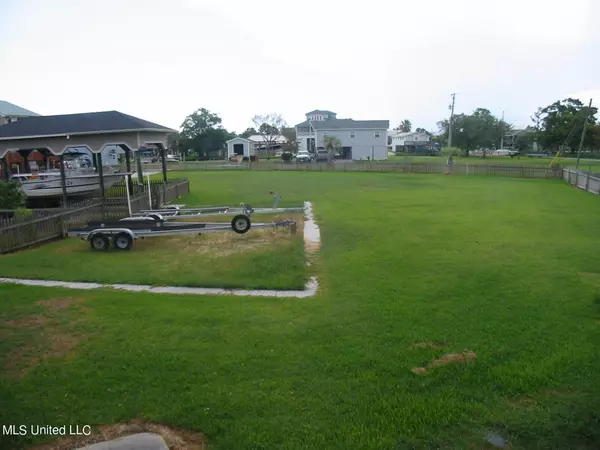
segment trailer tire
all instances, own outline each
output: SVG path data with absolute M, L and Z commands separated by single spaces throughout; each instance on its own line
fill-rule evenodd
M 115 249 L 120 250 L 130 250 L 133 244 L 133 238 L 127 233 L 118 233 L 113 239 L 113 244 Z
M 96 233 L 89 238 L 90 245 L 93 250 L 106 250 L 109 248 L 110 244 L 109 240 L 107 236 L 101 233 Z
M 231 226 L 234 232 L 239 234 L 243 234 L 249 231 L 251 227 L 251 221 L 249 217 L 245 215 L 242 214 L 234 216 L 231 222 Z

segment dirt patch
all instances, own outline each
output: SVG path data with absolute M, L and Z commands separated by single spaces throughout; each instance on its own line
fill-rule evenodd
M 52 298 L 36 302 L 36 304 L 44 307 L 49 310 L 60 310 L 68 308 L 74 304 L 80 304 L 86 299 L 80 298 L 65 297 L 67 298 Z
M 471 351 L 466 351 L 461 353 L 453 353 L 444 355 L 440 358 L 434 360 L 424 367 L 419 367 L 411 369 L 412 372 L 416 374 L 422 374 L 426 373 L 436 367 L 456 363 L 463 363 L 477 359 L 476 358 L 476 354 Z
M 138 433 L 149 432 L 160 435 L 164 440 L 170 450 L 205 450 L 207 447 L 207 442 L 205 437 L 202 433 L 171 427 L 166 425 L 138 420 L 134 420 L 126 423 L 120 423 L 108 425 L 103 425 L 92 429 L 92 433 L 88 436 L 76 436 L 62 437 L 54 442 L 33 447 L 29 450 L 70 450 L 92 444 L 115 439 Z
M 24 376 L 27 372 L 38 364 L 41 358 L 38 347 L 28 346 L 24 346 L 13 349 L 7 356 L 4 371 L 11 376 Z
M 8 353 L 4 370 L 9 376 L 20 377 L 25 375 L 32 369 L 45 360 L 52 357 L 66 357 L 86 336 L 80 332 L 76 332 L 71 329 L 66 329 L 55 320 L 57 312 L 70 315 L 68 323 L 72 326 L 80 322 L 80 317 L 75 316 L 73 312 L 66 309 L 77 304 L 77 309 L 75 314 L 88 313 L 91 309 L 81 305 L 83 298 L 51 298 L 36 303 L 45 308 L 45 313 L 21 318 L 2 323 L 8 335 L 25 332 L 30 339 L 27 344 L 13 349 Z
M 510 405 L 516 408 L 533 408 L 537 406 L 537 401 L 534 399 L 530 397 L 519 396 L 509 401 Z
M 29 316 L 5 322 L 5 324 L 11 327 L 40 327 L 46 325 L 48 321 L 48 318 L 42 315 L 36 315 L 32 316 Z
M 447 347 L 448 344 L 443 342 L 419 342 L 414 344 L 414 346 L 418 348 L 433 349 L 441 349 Z

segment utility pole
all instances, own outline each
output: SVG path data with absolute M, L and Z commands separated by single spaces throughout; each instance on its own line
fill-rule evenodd
M 501 128 L 502 133 L 501 137 L 500 146 L 500 150 L 504 149 L 504 131 L 505 133 L 504 124 L 504 111 L 502 111 Z
M 583 125 L 583 129 L 578 149 L 577 156 L 576 166 L 576 170 L 578 169 L 580 160 L 580 156 L 586 133 L 587 125 L 588 120 L 591 113 L 592 99 L 590 99 L 587 111 L 585 117 Z
M 455 93 L 451 93 L 452 99 L 452 104 L 448 107 L 451 111 L 449 122 L 449 130 L 448 147 L 452 147 L 453 124 L 453 120 L 455 101 Z

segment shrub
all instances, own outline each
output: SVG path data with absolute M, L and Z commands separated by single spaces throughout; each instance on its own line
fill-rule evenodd
M 286 162 L 291 161 L 293 157 L 293 154 L 290 152 L 283 152 L 281 156 L 281 159 Z
M 23 192 L 20 187 L 20 183 L 16 181 L 0 181 L 0 209 L 16 209 L 24 204 L 25 200 L 25 196 Z
M 454 157 L 460 156 L 462 152 L 462 150 L 456 147 L 445 147 L 442 149 L 442 153 L 444 156 L 448 156 L 450 155 Z

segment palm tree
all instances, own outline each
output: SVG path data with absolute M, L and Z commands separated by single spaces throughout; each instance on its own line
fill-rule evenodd
M 324 136 L 324 147 L 328 154 L 328 164 L 332 163 L 334 153 L 341 147 L 341 143 L 340 139 L 334 136 Z
M 398 131 L 403 132 L 410 132 L 412 128 L 412 123 L 407 119 L 406 119 L 401 122 L 401 123 L 397 128 Z

